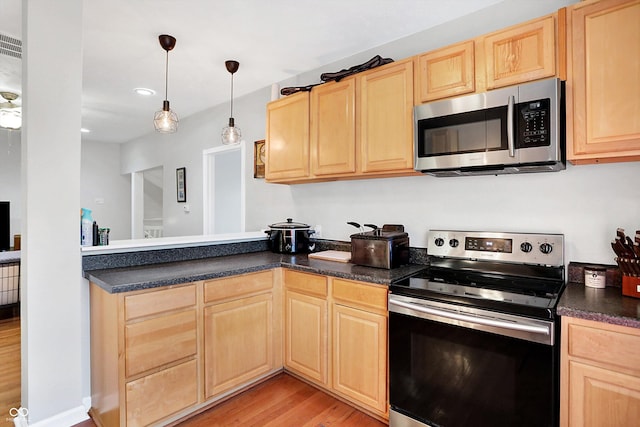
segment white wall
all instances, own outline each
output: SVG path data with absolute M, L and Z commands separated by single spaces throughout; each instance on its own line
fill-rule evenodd
M 21 233 L 21 207 L 22 203 L 21 190 L 21 131 L 13 131 L 0 129 L 0 201 L 10 201 L 10 245 L 13 246 L 13 235 Z
M 81 207 L 91 209 L 93 218 L 101 228 L 110 227 L 110 240 L 130 239 L 131 223 L 130 215 L 131 209 L 131 200 L 130 196 L 131 180 L 129 174 L 120 174 L 120 144 L 111 144 L 89 141 L 83 141 L 81 145 L 81 190 L 80 197 Z

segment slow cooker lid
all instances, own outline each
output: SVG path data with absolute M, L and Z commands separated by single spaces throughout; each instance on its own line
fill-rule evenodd
M 297 222 L 293 222 L 292 218 L 287 218 L 286 222 L 282 222 L 269 225 L 270 228 L 275 229 L 309 229 L 310 225 L 302 223 Z

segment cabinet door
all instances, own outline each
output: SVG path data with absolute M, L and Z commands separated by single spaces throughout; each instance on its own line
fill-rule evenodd
M 323 385 L 327 385 L 327 353 L 328 349 L 327 326 L 327 303 L 325 299 L 286 290 L 285 295 L 285 367 L 313 381 Z
M 358 137 L 361 173 L 381 173 L 406 172 L 413 169 L 413 61 L 410 59 L 389 64 L 362 74 L 357 79 L 358 100 L 360 124 L 358 128 L 360 133 Z
M 265 146 L 266 157 L 265 172 L 265 179 L 275 181 L 309 177 L 309 92 L 301 92 L 267 104 L 267 124 Z
M 382 414 L 387 413 L 387 388 L 386 384 L 387 372 L 387 338 L 387 322 L 385 316 L 364 311 L 345 306 L 333 304 L 333 359 L 332 370 L 333 389 L 346 397 L 369 407 Z
M 328 83 L 314 88 L 311 93 L 311 136 L 310 140 L 311 148 L 311 174 L 317 176 L 323 176 L 339 174 L 355 173 L 356 169 L 355 159 L 356 151 L 355 122 L 355 79 L 351 78 L 335 83 Z
M 598 2 L 586 2 L 575 5 L 568 13 L 569 29 L 568 36 L 567 127 L 567 139 L 568 159 L 575 164 L 615 161 L 640 161 L 640 62 L 638 58 L 640 50 L 640 0 L 607 0 Z
M 204 347 L 205 395 L 207 399 L 266 373 L 273 369 L 273 310 L 272 295 L 269 293 L 209 306 L 204 308 Z
M 549 16 L 544 18 L 532 21 L 497 32 L 484 37 L 485 61 L 487 88 L 492 89 L 512 85 L 556 75 L 556 64 L 555 57 L 556 53 L 555 20 L 554 16 Z
M 474 44 L 473 40 L 460 43 L 416 56 L 416 105 L 435 100 L 458 95 L 475 92 Z
M 574 361 L 570 361 L 569 366 L 570 387 L 569 396 L 569 414 L 568 425 L 586 427 L 615 427 L 636 425 L 640 419 L 640 378 Z

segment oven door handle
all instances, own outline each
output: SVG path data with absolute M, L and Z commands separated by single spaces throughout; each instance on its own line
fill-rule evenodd
M 523 324 L 515 323 L 493 319 L 479 317 L 458 313 L 448 311 L 399 301 L 389 298 L 389 304 L 394 305 L 419 312 L 423 313 L 455 320 L 512 330 L 522 331 L 539 334 L 550 335 L 550 331 L 547 327 Z

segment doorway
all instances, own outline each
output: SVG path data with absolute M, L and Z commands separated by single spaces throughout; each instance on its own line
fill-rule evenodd
M 143 190 L 144 198 L 143 207 L 144 211 L 143 218 L 143 229 L 145 238 L 152 238 L 163 237 L 163 181 L 164 177 L 163 172 L 163 166 L 159 166 L 154 168 L 143 171 Z
M 242 140 L 239 144 L 231 146 L 225 146 L 208 149 L 203 151 L 203 234 L 221 234 L 245 232 L 245 144 Z

